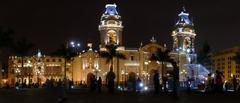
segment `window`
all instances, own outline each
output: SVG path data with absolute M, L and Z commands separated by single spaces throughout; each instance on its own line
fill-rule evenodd
M 57 60 L 60 62 L 62 62 L 62 59 Z
M 19 58 L 18 63 L 21 63 L 21 60 Z
M 55 62 L 55 59 L 52 59 L 52 62 Z
M 135 60 L 134 59 L 134 56 L 131 56 L 131 61 Z
M 46 59 L 46 62 L 49 62 L 49 59 Z

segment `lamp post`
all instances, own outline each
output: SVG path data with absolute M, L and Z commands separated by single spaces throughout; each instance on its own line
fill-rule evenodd
M 148 66 L 150 62 L 149 61 L 145 61 L 144 63 L 146 66 L 146 71 L 145 76 L 147 76 L 146 80 L 146 84 L 148 84 L 149 74 L 148 70 Z
M 20 73 L 22 72 L 17 68 L 15 71 L 15 72 L 17 75 L 17 81 L 18 83 L 18 78 Z
M 77 52 L 77 54 L 80 46 L 80 43 L 72 41 L 69 43 L 67 41 L 66 48 L 66 53 L 64 59 L 65 57 L 65 61 L 63 62 L 65 62 L 64 73 L 64 83 L 66 88 L 67 77 L 66 76 L 66 71 L 67 73 L 66 68 L 67 59 L 69 59 L 70 57 L 71 61 L 73 61 L 71 56 L 72 56 L 70 53 L 70 52 L 73 53 Z M 72 82 L 73 80 L 73 62 L 72 64 Z
M 36 72 L 37 76 L 37 83 L 40 84 L 39 82 L 40 70 L 38 68 Z
M 185 87 L 185 83 L 187 80 L 187 73 L 188 73 L 185 69 L 181 71 L 180 74 L 182 75 L 183 83 L 183 87 Z
M 124 83 L 123 84 L 124 79 L 124 75 L 125 73 L 122 69 L 121 73 L 122 79 L 122 86 Z

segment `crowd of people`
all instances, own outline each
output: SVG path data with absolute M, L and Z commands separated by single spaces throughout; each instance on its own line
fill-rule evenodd
M 224 80 L 224 76 L 222 72 L 218 71 L 217 70 L 215 74 L 216 74 L 213 78 L 211 72 L 208 76 L 206 87 L 206 92 L 225 92 L 223 91 L 227 92 L 231 90 L 233 90 L 235 92 L 240 92 L 239 82 L 238 81 L 235 75 L 232 75 L 232 79 L 230 80 Z
M 69 89 L 73 89 L 73 86 L 77 88 L 88 88 L 92 92 L 96 91 L 101 92 L 103 87 L 108 89 L 109 93 L 113 93 L 116 87 L 119 89 L 116 85 L 115 82 L 116 84 L 115 78 L 116 78 L 115 74 L 111 68 L 110 70 L 106 76 L 106 83 L 102 83 L 102 78 L 94 75 L 90 77 L 89 85 L 86 82 L 82 81 L 78 83 L 72 83 L 74 82 L 68 79 L 67 78 L 66 83 L 62 80 L 61 79 L 57 80 L 51 79 L 47 79 L 45 83 L 42 84 L 38 83 L 27 83 L 26 80 L 20 83 L 19 81 L 15 83 L 15 85 L 16 89 L 29 88 L 56 88 L 64 86 L 65 87 Z M 240 83 L 237 79 L 235 75 L 232 75 L 232 76 L 231 80 L 224 80 L 224 76 L 222 72 L 218 71 L 217 70 L 215 74 L 214 72 L 214 76 L 210 73 L 207 78 L 205 82 L 201 84 L 199 84 L 198 88 L 199 90 L 203 90 L 206 92 L 230 92 L 228 91 L 240 92 Z M 121 90 L 124 90 L 136 92 L 143 90 L 143 84 L 144 82 L 138 77 L 129 75 L 128 79 L 123 82 L 123 81 L 117 86 L 121 86 Z M 161 81 L 158 72 L 154 72 L 152 76 L 151 84 L 152 86 L 148 88 L 154 91 L 154 93 L 164 92 L 168 92 L 167 83 L 169 81 L 167 77 L 163 77 Z M 190 85 L 188 85 L 186 89 L 189 91 L 191 91 Z M 147 84 L 145 85 L 150 85 L 148 84 Z M 159 82 L 162 81 L 161 83 Z

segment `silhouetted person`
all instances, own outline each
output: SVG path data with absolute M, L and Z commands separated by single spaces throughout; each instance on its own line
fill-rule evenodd
M 187 93 L 190 93 L 191 91 L 191 82 L 190 77 L 187 77 Z
M 109 92 L 109 93 L 113 93 L 114 91 L 114 85 L 115 73 L 113 72 L 113 68 L 111 67 L 109 72 L 107 74 L 106 79 L 107 85 Z
M 216 71 L 215 84 L 215 91 L 218 92 L 222 92 L 223 88 L 223 80 L 222 73 L 218 71 Z
M 65 93 L 64 89 L 65 91 L 64 85 L 62 81 L 63 80 L 59 80 L 57 83 L 57 90 L 58 102 L 62 102 L 66 99 L 65 98 L 64 95 L 65 97 Z
M 96 81 L 97 83 L 96 78 L 94 75 L 90 78 L 90 91 L 95 91 L 96 89 Z
M 227 82 L 225 84 L 225 91 L 227 92 L 229 88 L 230 84 L 231 83 Z
M 234 74 L 232 81 L 234 90 L 235 93 L 237 90 L 237 83 L 238 85 L 236 77 Z
M 213 75 L 210 73 L 208 75 L 207 82 L 207 86 L 206 91 L 210 92 L 211 90 L 212 92 L 213 86 L 213 81 L 212 83 L 213 80 L 211 76 Z
M 160 93 L 159 92 L 160 83 L 159 80 L 159 73 L 156 71 L 153 77 L 154 89 L 156 94 Z
M 101 92 L 102 84 L 102 80 L 100 76 L 97 81 L 98 91 L 99 92 Z
M 165 92 L 169 91 L 167 89 L 167 85 L 166 87 L 168 78 L 165 76 L 163 76 L 163 82 L 164 92 Z

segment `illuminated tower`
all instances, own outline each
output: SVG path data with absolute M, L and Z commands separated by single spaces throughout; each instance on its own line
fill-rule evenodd
M 183 10 L 181 12 L 178 16 L 178 20 L 175 25 L 175 27 L 172 33 L 173 41 L 173 51 L 187 54 L 192 53 L 196 52 L 195 51 L 194 46 L 194 42 L 196 34 L 194 29 L 194 25 L 192 21 L 189 18 L 189 13 L 186 12 L 185 8 L 183 8 Z
M 122 46 L 122 32 L 123 28 L 122 24 L 121 17 L 117 11 L 117 9 L 116 11 L 117 5 L 115 4 L 107 4 L 105 7 L 106 10 L 105 11 L 102 15 L 99 27 L 101 43 L 100 47 L 105 47 L 105 45 L 114 44 L 118 44 L 116 45 Z
M 194 45 L 194 42 L 196 34 L 194 29 L 194 25 L 192 21 L 192 20 L 189 19 L 189 13 L 187 12 L 186 11 L 184 7 L 183 6 L 183 10 L 178 14 L 178 19 L 175 25 L 175 27 L 172 33 L 173 41 L 173 48 L 172 53 L 175 54 L 175 60 L 178 62 L 179 68 L 180 81 L 186 81 L 188 77 L 192 77 L 197 73 L 193 74 L 195 73 L 191 70 L 187 69 L 187 65 L 196 63 L 196 57 Z

